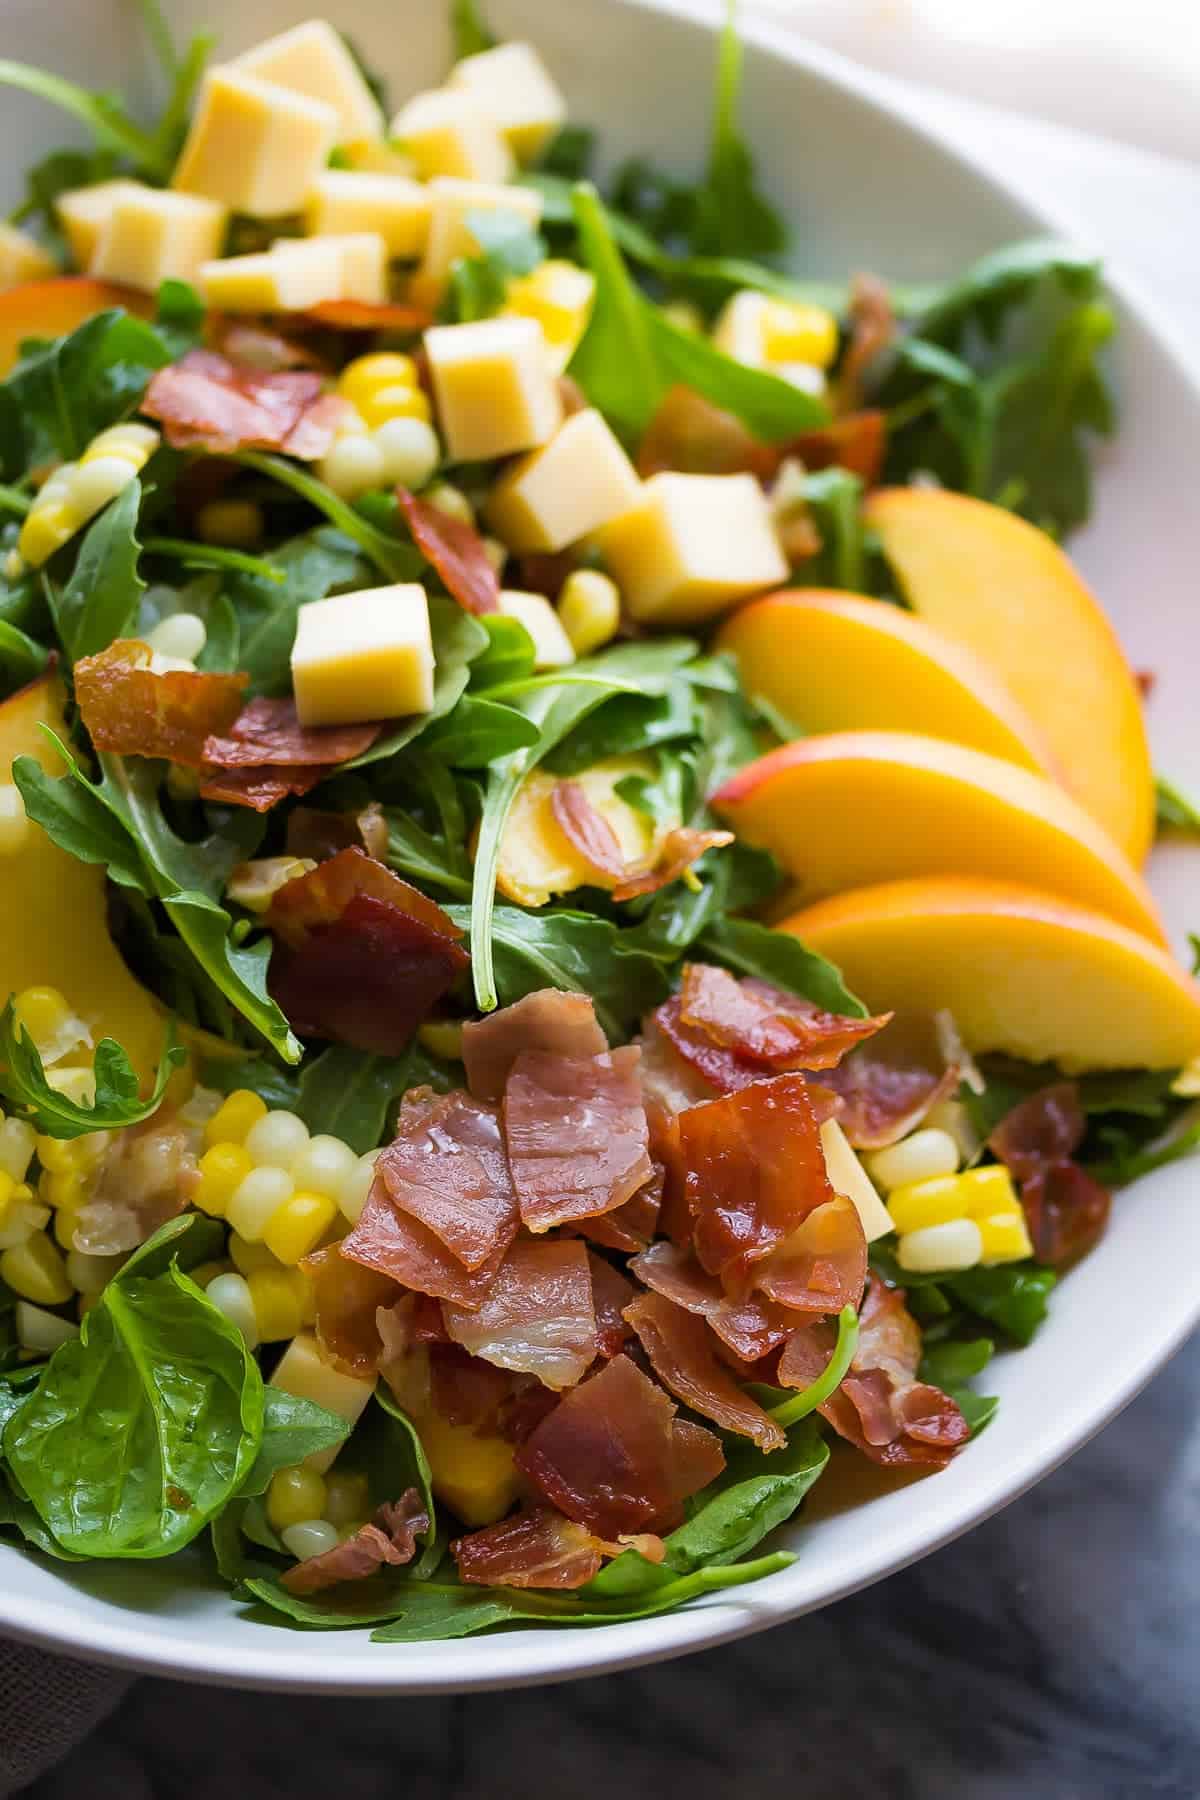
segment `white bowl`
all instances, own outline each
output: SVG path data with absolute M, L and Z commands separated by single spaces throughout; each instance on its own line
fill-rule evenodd
M 798 1560 L 783 1573 L 671 1616 L 586 1631 L 525 1631 L 418 1647 L 370 1645 L 365 1632 L 310 1634 L 245 1620 L 196 1554 L 163 1563 L 100 1563 L 62 1574 L 35 1557 L 0 1550 L 0 1632 L 82 1656 L 199 1681 L 322 1691 L 415 1693 L 536 1683 L 608 1671 L 713 1645 L 824 1605 L 907 1564 L 981 1521 L 1055 1467 L 1120 1410 L 1182 1342 L 1200 1316 L 1200 1214 L 1189 1164 L 1166 1169 L 1120 1196 L 1106 1243 L 1065 1281 L 1034 1348 L 1000 1358 L 985 1378 L 1003 1404 L 991 1428 L 943 1473 L 836 1511 L 817 1492 L 813 1518 L 779 1534 Z M 746 118 L 768 188 L 793 221 L 798 269 L 835 276 L 862 267 L 910 280 L 944 276 L 990 247 L 1059 226 L 877 95 L 877 84 L 834 56 L 803 50 L 766 25 L 748 29 Z M 1158 673 L 1150 719 L 1160 765 L 1198 785 L 1200 747 L 1193 702 L 1194 590 L 1200 538 L 1193 486 L 1200 463 L 1200 391 L 1143 301 L 1117 286 L 1123 321 L 1116 358 L 1123 403 L 1122 435 L 1104 461 L 1095 522 L 1073 547 L 1115 616 L 1136 665 Z M 703 154 L 711 90 L 712 36 L 677 0 L 484 0 L 499 31 L 536 40 L 570 95 L 574 118 L 601 126 L 609 155 L 643 150 L 681 173 L 697 168 Z M 56 5 L 7 5 L 3 50 L 101 86 L 128 87 L 148 73 L 131 8 L 117 0 L 60 0 Z M 333 13 L 404 94 L 439 81 L 450 56 L 441 0 L 341 0 Z M 293 21 L 304 9 L 283 0 L 211 0 L 203 18 L 232 52 Z M 0 127 L 2 166 L 13 173 L 67 134 L 46 109 L 6 92 Z M 1158 879 L 1169 905 L 1200 889 L 1182 852 Z

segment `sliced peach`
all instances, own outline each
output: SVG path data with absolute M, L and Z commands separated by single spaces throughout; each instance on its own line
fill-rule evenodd
M 1154 802 L 1152 769 L 1138 688 L 1111 623 L 1064 553 L 1040 530 L 1001 508 L 938 489 L 878 489 L 867 501 L 863 517 L 878 536 L 913 611 L 945 635 L 972 650 L 1007 687 L 1044 736 L 1067 787 L 1135 862 L 1142 862 L 1153 836 Z
M 41 984 L 59 989 L 89 1026 L 95 1042 L 108 1035 L 120 1042 L 143 1079 L 155 1069 L 163 1042 L 165 1018 L 151 997 L 134 979 L 111 940 L 107 925 L 104 869 L 79 861 L 56 846 L 40 826 L 30 822 L 22 840 L 4 856 L 0 892 L 0 1005 L 23 988 Z M 9 782 L 15 756 L 30 755 L 52 774 L 61 774 L 61 762 L 38 727 L 44 722 L 62 736 L 65 732 L 62 685 L 50 675 L 27 686 L 0 705 L 0 780 Z
M 721 629 L 715 647 L 735 654 L 746 693 L 764 698 L 802 731 L 821 732 L 874 728 L 921 731 L 985 752 L 1049 777 L 1056 774 L 1047 745 L 1007 689 L 973 653 L 901 608 L 855 594 L 798 588 L 768 595 L 741 608 Z
M 772 850 L 798 885 L 797 897 L 807 900 L 869 884 L 921 875 L 955 874 L 1007 879 L 1023 877 L 1163 942 L 1164 932 L 1153 899 L 1140 875 L 1097 823 L 1060 787 L 1011 763 L 943 740 L 900 731 L 832 733 L 787 744 L 741 770 L 713 796 L 713 805 L 739 836 Z
M 117 306 L 142 317 L 151 317 L 156 307 L 152 297 L 141 292 L 83 276 L 66 276 L 18 285 L 0 294 L 0 379 L 7 376 L 18 360 L 22 342 L 31 338 L 53 339 L 72 331 L 98 313 Z
M 1114 921 L 1055 896 L 1011 883 L 944 877 L 894 882 L 841 894 L 793 915 L 781 926 L 840 966 L 849 986 L 872 1009 L 949 1010 L 973 1053 L 1000 1052 L 1033 1062 L 1052 1061 L 1069 1072 L 1109 1068 L 1174 1068 L 1200 1053 L 1200 987 L 1159 947 Z

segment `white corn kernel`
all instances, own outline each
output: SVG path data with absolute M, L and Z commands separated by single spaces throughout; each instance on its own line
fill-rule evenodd
M 897 1259 L 901 1268 L 914 1273 L 948 1273 L 973 1268 L 981 1260 L 983 1244 L 978 1224 L 972 1219 L 959 1219 L 904 1234 L 898 1241 Z
M 20 791 L 11 783 L 0 784 L 0 856 L 18 853 L 25 847 L 29 839 L 30 825 Z
M 286 1170 L 271 1166 L 259 1166 L 246 1175 L 230 1197 L 226 1209 L 226 1217 L 231 1227 L 239 1236 L 252 1243 L 260 1242 L 266 1225 L 277 1209 L 290 1199 L 295 1189 L 293 1178 Z
M 126 456 L 105 454 L 81 462 L 72 480 L 70 492 L 71 504 L 81 518 L 89 518 L 110 502 L 135 478 L 136 470 Z
M 378 1150 L 366 1154 L 358 1159 L 353 1170 L 349 1172 L 336 1197 L 341 1212 L 353 1224 L 357 1222 L 365 1205 L 375 1174 L 375 1161 L 379 1154 Z
M 245 1279 L 239 1274 L 227 1273 L 216 1276 L 205 1289 L 207 1297 L 241 1334 L 249 1351 L 255 1349 L 258 1343 L 256 1316 L 251 1292 Z
M 956 1141 L 962 1167 L 968 1167 L 974 1163 L 983 1148 L 984 1138 L 975 1125 L 967 1106 L 959 1099 L 946 1099 L 936 1103 L 927 1114 L 924 1122 L 926 1127 L 943 1131 Z
M 351 500 L 385 485 L 385 454 L 371 436 L 348 433 L 337 438 L 317 467 L 322 481 L 340 498 Z
M 29 1199 L 11 1199 L 0 1217 L 0 1252 L 17 1248 L 26 1243 L 49 1223 L 51 1214 L 48 1207 Z
M 310 1139 L 294 1165 L 291 1172 L 299 1190 L 317 1193 L 336 1200 L 355 1169 L 358 1161 L 353 1150 L 341 1140 L 329 1134 L 319 1134 Z
M 147 635 L 145 640 L 151 647 L 165 655 L 194 662 L 203 650 L 207 640 L 207 631 L 203 620 L 197 614 L 185 611 L 169 615 L 160 620 Z
M 373 442 L 382 459 L 384 485 L 401 486 L 414 490 L 424 487 L 434 474 L 441 460 L 441 446 L 436 433 L 424 420 L 413 417 L 396 417 L 385 421 L 373 432 Z
M 66 1319 L 27 1301 L 18 1300 L 14 1310 L 14 1321 L 18 1343 L 23 1349 L 48 1354 L 58 1349 L 63 1344 L 79 1336 L 79 1327 L 74 1321 Z
M 471 526 L 475 525 L 475 512 L 470 500 L 461 489 L 447 482 L 440 482 L 423 497 L 427 502 L 457 521 Z
M 863 1160 L 873 1180 L 886 1192 L 904 1186 L 955 1173 L 959 1166 L 959 1151 L 954 1138 L 943 1129 L 926 1128 L 918 1130 L 896 1143 L 865 1156 Z
M 24 1180 L 36 1146 L 36 1134 L 32 1126 L 26 1121 L 14 1118 L 5 1118 L 0 1125 L 0 1173 L 8 1175 L 16 1182 Z
M 337 1528 L 323 1519 L 313 1519 L 286 1527 L 280 1534 L 281 1540 L 290 1553 L 301 1561 L 334 1548 L 340 1540 Z
M 274 1167 L 289 1172 L 310 1142 L 308 1128 L 300 1116 L 283 1109 L 273 1109 L 251 1127 L 245 1139 L 245 1149 L 257 1165 Z

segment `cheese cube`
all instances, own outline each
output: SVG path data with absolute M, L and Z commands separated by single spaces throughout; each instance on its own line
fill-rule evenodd
M 175 190 L 211 197 L 240 212 L 257 217 L 275 217 L 299 212 L 329 154 L 338 132 L 338 114 L 332 106 L 265 81 L 231 66 L 212 69 L 204 81 L 196 113 L 172 180 Z
M 820 1136 L 828 1177 L 836 1193 L 851 1200 L 859 1214 L 868 1243 L 894 1229 L 893 1223 L 886 1208 L 837 1120 L 829 1118 L 820 1128 Z
M 327 20 L 313 19 L 267 40 L 235 59 L 233 66 L 264 80 L 330 105 L 338 115 L 338 143 L 383 136 L 383 119 L 380 108 L 343 38 Z
M 146 192 L 145 185 L 124 177 L 60 193 L 54 203 L 55 215 L 67 240 L 73 262 L 81 271 L 88 268 L 117 199 L 129 194 Z
M 594 300 L 595 278 L 590 272 L 564 260 L 547 259 L 527 275 L 509 279 L 503 311 L 505 315 L 527 316 L 539 320 L 545 334 L 552 368 L 556 374 L 564 373 L 587 328 Z
M 498 128 L 519 160 L 530 163 L 567 119 L 566 101 L 534 48 L 525 42 L 511 41 L 461 60 L 451 72 L 449 85 L 470 95 Z
M 15 227 L 0 222 L 0 289 L 6 289 L 30 281 L 56 275 L 59 271 L 54 258 L 33 239 Z
M 387 251 L 383 237 L 377 232 L 366 231 L 298 239 L 279 239 L 272 246 L 271 254 L 292 256 L 327 247 L 335 252 L 340 262 L 339 291 L 330 298 L 379 304 L 387 300 Z
M 493 487 L 484 508 L 488 524 L 512 552 L 557 552 L 637 505 L 642 487 L 632 463 L 600 413 L 588 408 L 567 418 L 550 442 L 514 463 Z
M 214 200 L 189 194 L 147 189 L 117 196 L 88 268 L 91 275 L 154 293 L 165 279 L 193 282 L 201 265 L 220 254 L 227 221 L 226 208 Z
M 298 241 L 283 254 L 279 249 L 206 262 L 198 269 L 195 282 L 209 308 L 236 313 L 303 311 L 322 302 L 340 298 L 343 279 L 343 253 L 335 241 L 316 239 Z
M 599 547 L 634 619 L 643 622 L 686 624 L 701 622 L 750 594 L 785 580 L 789 571 L 773 529 L 768 502 L 752 475 L 707 476 L 669 472 L 657 474 L 644 484 L 638 504 L 599 533 Z
M 419 175 L 425 180 L 442 174 L 483 182 L 503 183 L 512 173 L 512 156 L 499 130 L 470 94 L 443 88 L 415 95 L 392 120 L 388 135 L 414 160 Z
M 444 443 L 451 462 L 481 461 L 535 447 L 551 438 L 561 421 L 563 404 L 546 360 L 544 336 L 539 325 L 533 320 L 495 318 L 460 325 L 437 327 L 426 332 L 424 341 Z
M 383 138 L 358 139 L 340 146 L 340 156 L 344 167 L 351 171 L 381 173 L 399 176 L 412 180 L 416 178 L 416 166 L 413 159 Z
M 322 1358 L 315 1338 L 310 1332 L 302 1332 L 293 1339 L 272 1372 L 271 1381 L 276 1388 L 300 1398 L 310 1400 L 353 1425 L 358 1421 L 374 1391 L 374 1378 L 366 1380 L 344 1374 Z M 340 1445 L 312 1453 L 305 1460 L 305 1466 L 324 1474 L 338 1455 Z
M 468 225 L 471 213 L 505 211 L 513 213 L 533 230 L 540 224 L 542 197 L 532 190 L 515 186 L 468 181 L 452 177 L 433 178 L 428 187 L 432 210 L 424 258 L 411 283 L 413 298 L 430 305 L 439 297 L 456 259 L 480 254 L 480 244 Z
M 558 616 L 546 597 L 536 593 L 505 589 L 500 592 L 499 609 L 502 614 L 514 618 L 525 628 L 534 645 L 534 669 L 539 672 L 567 666 L 575 661 L 575 652 Z
M 339 234 L 369 231 L 382 234 L 390 257 L 413 259 L 423 252 L 429 235 L 433 200 L 423 184 L 403 176 L 356 170 L 325 170 L 316 178 L 305 204 L 305 228 L 311 234 Z
M 296 636 L 291 659 L 295 703 L 302 726 L 349 724 L 430 711 L 433 703 L 434 660 L 427 599 L 421 584 L 411 583 L 346 593 L 302 605 L 298 611 Z

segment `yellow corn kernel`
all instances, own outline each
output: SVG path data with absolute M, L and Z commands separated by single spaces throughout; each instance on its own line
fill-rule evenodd
M 903 1270 L 922 1273 L 950 1273 L 974 1267 L 980 1260 L 982 1252 L 982 1237 L 979 1226 L 974 1220 L 961 1217 L 913 1231 L 901 1236 L 897 1248 L 897 1260 Z
M 86 1171 L 77 1169 L 47 1173 L 39 1185 L 39 1193 L 44 1202 L 54 1208 L 66 1211 L 76 1211 L 88 1198 L 89 1184 Z
M 452 1020 L 431 1020 L 418 1029 L 418 1040 L 431 1054 L 447 1061 L 462 1060 L 463 1022 Z
M 766 362 L 801 362 L 821 368 L 828 368 L 836 356 L 838 345 L 838 326 L 833 314 L 823 308 L 801 303 L 777 301 L 768 304 L 763 317 L 763 347 Z
M 337 381 L 337 390 L 340 396 L 357 407 L 363 399 L 372 397 L 380 388 L 393 385 L 412 386 L 417 384 L 417 369 L 412 357 L 396 352 L 378 352 L 353 359 L 343 370 Z
M 334 1470 L 326 1477 L 324 1503 L 321 1516 L 340 1529 L 367 1516 L 371 1510 L 368 1480 L 365 1474 L 347 1471 Z
M 982 1262 L 987 1265 L 1023 1260 L 1033 1255 L 1033 1247 L 1023 1213 L 1019 1210 L 976 1219 L 982 1243 Z
M 199 1183 L 193 1198 L 197 1208 L 212 1217 L 223 1217 L 231 1195 L 254 1166 L 252 1159 L 242 1145 L 230 1142 L 212 1144 L 199 1161 Z
M 363 418 L 370 431 L 374 431 L 386 423 L 401 418 L 414 418 L 428 424 L 433 416 L 428 398 L 418 385 L 395 384 L 382 387 L 373 395 L 363 398 L 359 403 Z
M 43 505 L 35 505 L 22 523 L 18 541 L 19 554 L 33 567 L 40 567 L 71 539 L 79 525 L 72 511 L 63 502 L 51 502 Z
M 283 1266 L 270 1250 L 262 1243 L 248 1241 L 234 1230 L 230 1235 L 228 1248 L 235 1270 L 247 1278 L 258 1270 L 278 1270 Z
M 261 1097 L 248 1090 L 240 1089 L 230 1094 L 205 1126 L 205 1143 L 211 1146 L 223 1141 L 241 1145 L 251 1127 L 269 1110 Z
M 53 1230 L 55 1241 L 64 1251 L 69 1252 L 75 1248 L 75 1233 L 78 1221 L 79 1208 L 62 1206 L 53 1215 Z
M 964 1211 L 970 1217 L 980 1219 L 1008 1213 L 1021 1214 L 1020 1202 L 1010 1174 L 1004 1165 L 997 1163 L 966 1171 L 959 1179 L 965 1204 Z
M 305 1255 L 317 1247 L 337 1216 L 337 1205 L 328 1196 L 301 1191 L 294 1194 L 272 1213 L 263 1230 L 263 1242 L 283 1264 L 293 1266 Z
M 326 1501 L 325 1482 L 320 1474 L 302 1465 L 278 1471 L 272 1479 L 267 1495 L 266 1506 L 268 1521 L 277 1532 L 312 1519 L 320 1518 Z
M 553 366 L 559 374 L 565 369 L 588 324 L 594 297 L 595 283 L 592 274 L 566 261 L 550 259 L 527 275 L 509 280 L 503 311 L 504 315 L 534 318 L 541 326 Z
M 44 1306 L 60 1305 L 73 1298 L 74 1290 L 67 1274 L 63 1257 L 47 1234 L 41 1230 L 21 1244 L 0 1254 L 0 1279 L 18 1296 Z
M 0 1221 L 12 1205 L 20 1187 L 25 1184 L 19 1184 L 10 1176 L 0 1170 Z M 25 1188 L 25 1197 L 29 1197 L 29 1189 Z
M 43 1171 L 57 1173 L 84 1167 L 84 1159 L 79 1146 L 80 1140 L 61 1140 L 39 1134 L 35 1139 L 36 1152 Z
M 255 501 L 231 499 L 211 501 L 199 509 L 196 516 L 196 535 L 206 543 L 251 550 L 262 543 L 265 533 L 265 519 L 261 508 Z
M 557 603 L 558 617 L 577 656 L 589 655 L 610 641 L 616 634 L 620 621 L 620 592 L 611 578 L 599 571 L 579 569 L 571 572 L 564 581 Z
M 905 1234 L 963 1218 L 967 1211 L 967 1200 L 960 1190 L 960 1177 L 945 1175 L 895 1188 L 888 1197 L 887 1208 L 897 1232 Z
M 213 1260 L 195 1266 L 187 1271 L 189 1278 L 199 1287 L 206 1289 L 212 1281 L 221 1275 L 232 1272 L 232 1264 L 228 1262 Z
M 259 1268 L 246 1277 L 254 1308 L 259 1340 L 262 1344 L 293 1339 L 303 1328 L 306 1285 L 301 1272 L 290 1268 Z
M 0 1124 L 0 1169 L 19 1182 L 24 1179 L 37 1146 L 37 1138 L 32 1126 L 27 1121 L 14 1118 L 5 1118 Z

